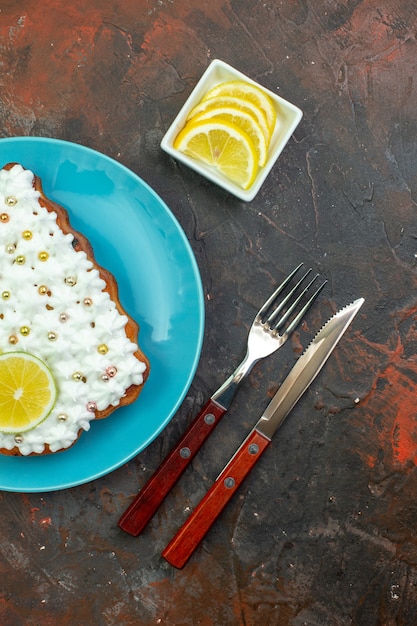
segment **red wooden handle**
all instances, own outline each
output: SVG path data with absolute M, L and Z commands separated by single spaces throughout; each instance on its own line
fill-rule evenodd
M 246 476 L 269 444 L 270 440 L 257 431 L 253 430 L 226 466 L 202 500 L 162 553 L 163 557 L 172 565 L 180 569 L 185 565 L 220 513 L 224 508 Z
M 153 475 L 144 486 L 119 520 L 119 526 L 128 533 L 135 536 L 139 535 L 148 523 L 201 447 L 227 410 L 210 399 L 194 419 L 179 442 L 171 451 Z

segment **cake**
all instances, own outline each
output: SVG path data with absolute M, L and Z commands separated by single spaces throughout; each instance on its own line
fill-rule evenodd
M 89 431 L 92 420 L 105 418 L 117 408 L 135 402 L 149 374 L 149 361 L 138 345 L 138 324 L 126 313 L 119 300 L 116 278 L 96 262 L 91 245 L 84 236 L 72 229 L 66 209 L 46 198 L 39 177 L 18 163 L 9 163 L 0 170 L 0 353 L 27 353 L 43 362 L 55 381 L 56 399 L 48 415 L 33 428 L 19 432 L 0 432 L 0 454 L 20 456 L 48 454 L 67 449 L 77 441 L 83 431 Z

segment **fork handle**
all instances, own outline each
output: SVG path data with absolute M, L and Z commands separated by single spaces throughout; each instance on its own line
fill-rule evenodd
M 176 568 L 180 569 L 184 566 L 242 482 L 270 443 L 270 439 L 253 429 L 246 439 L 226 466 L 198 505 L 162 553 L 163 558 Z
M 178 443 L 171 451 L 156 471 L 143 487 L 139 493 L 121 517 L 118 524 L 126 532 L 134 536 L 138 536 L 146 526 L 158 509 L 172 488 L 181 476 L 212 431 L 226 412 L 225 408 L 210 398 L 192 422 Z

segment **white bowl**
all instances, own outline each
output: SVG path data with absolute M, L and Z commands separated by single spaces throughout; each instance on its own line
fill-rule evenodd
M 255 197 L 259 190 L 300 121 L 303 114 L 299 108 L 254 81 L 224 62 L 216 59 L 211 62 L 166 133 L 161 142 L 161 148 L 170 155 L 188 166 L 200 174 L 228 191 L 244 201 L 250 201 Z M 256 177 L 249 189 L 245 190 L 232 182 L 215 169 L 190 157 L 174 148 L 174 141 L 178 133 L 184 126 L 189 113 L 201 100 L 204 95 L 215 85 L 232 80 L 242 80 L 260 87 L 272 100 L 277 116 L 277 122 L 270 143 L 266 165 L 260 168 Z

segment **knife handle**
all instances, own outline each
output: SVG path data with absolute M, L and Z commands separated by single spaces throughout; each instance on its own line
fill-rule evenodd
M 121 529 L 134 536 L 138 536 L 149 522 L 160 506 L 172 488 L 178 480 L 226 411 L 225 408 L 210 399 L 194 419 L 178 443 L 171 451 L 153 475 L 144 486 L 121 517 L 118 523 Z
M 257 430 L 253 430 L 249 435 L 223 470 L 210 489 L 200 502 L 196 508 L 164 550 L 162 554 L 163 558 L 180 570 L 184 566 L 239 486 L 270 443 L 270 439 L 261 434 Z

